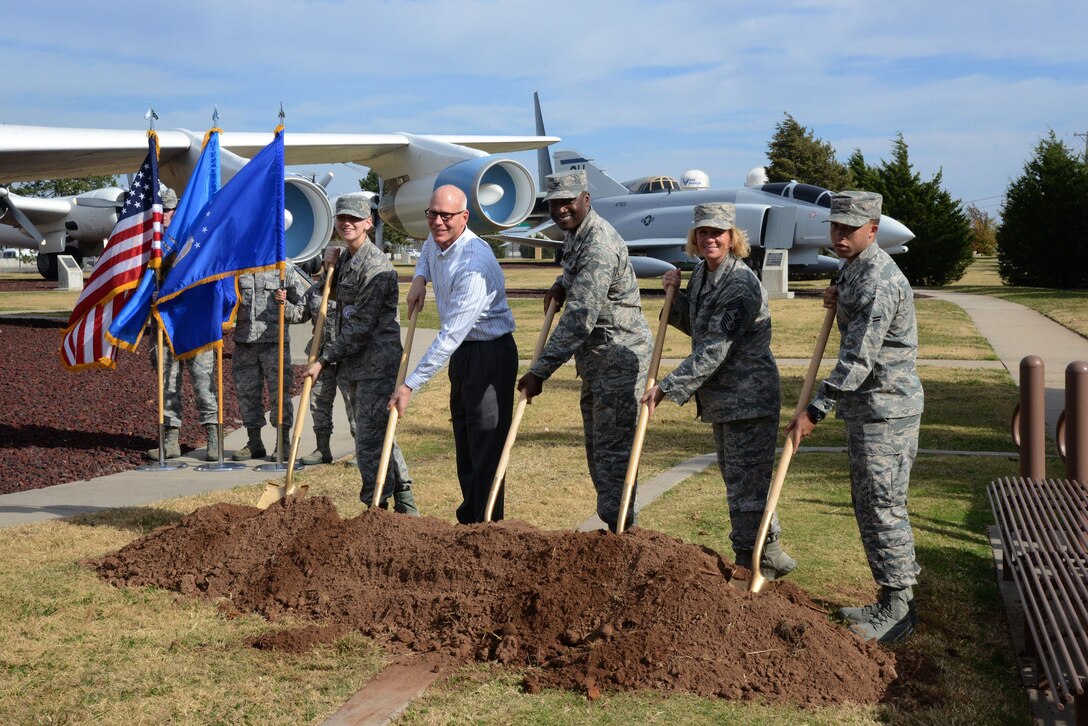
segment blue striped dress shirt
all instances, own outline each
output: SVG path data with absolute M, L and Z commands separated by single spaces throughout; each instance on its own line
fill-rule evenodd
M 422 277 L 432 285 L 441 324 L 439 333 L 405 383 L 415 392 L 443 367 L 462 342 L 494 340 L 515 330 L 514 318 L 506 297 L 504 276 L 492 250 L 487 243 L 466 228 L 462 235 L 443 252 L 430 236 L 425 242 L 415 270 L 415 277 Z

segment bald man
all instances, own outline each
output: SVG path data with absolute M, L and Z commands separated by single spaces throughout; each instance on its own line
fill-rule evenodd
M 434 190 L 426 215 L 431 233 L 424 243 L 407 298 L 409 315 L 423 306 L 428 281 L 432 284 L 440 320 L 439 333 L 420 361 L 389 401 L 403 417 L 413 394 L 448 363 L 451 386 L 450 407 L 454 433 L 458 476 L 463 500 L 456 513 L 458 522 L 465 524 L 484 521 L 487 500 L 512 418 L 514 387 L 518 369 L 518 351 L 513 337 L 514 319 L 506 298 L 504 276 L 490 246 L 468 229 L 467 196 L 451 184 Z M 501 490 L 491 514 L 494 521 L 503 518 L 503 499 Z

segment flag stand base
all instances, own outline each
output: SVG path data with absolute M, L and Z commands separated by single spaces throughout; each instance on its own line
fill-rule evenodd
M 285 472 L 288 470 L 288 466 L 286 462 L 277 462 L 275 463 L 262 464 L 254 467 L 254 471 L 269 472 Z M 306 466 L 296 461 L 293 471 L 302 471 Z
M 155 471 L 171 471 L 188 467 L 187 463 L 180 462 L 176 463 L 173 462 L 155 463 L 141 465 L 136 468 L 137 471 L 146 471 L 150 472 Z
M 195 467 L 195 471 L 204 472 L 212 472 L 235 471 L 246 468 L 245 464 L 230 462 L 216 462 L 200 465 Z

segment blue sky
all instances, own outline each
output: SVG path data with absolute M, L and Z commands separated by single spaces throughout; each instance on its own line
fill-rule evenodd
M 943 168 L 945 186 L 955 197 L 995 214 L 1010 179 L 1019 175 L 1037 142 L 1050 130 L 1080 153 L 1088 127 L 1088 4 L 1081 2 L 877 2 L 822 0 L 777 3 L 649 2 L 394 1 L 164 2 L 160 15 L 148 17 L 148 3 L 92 3 L 63 1 L 8 3 L 0 29 L 0 123 L 144 129 L 143 114 L 150 102 L 160 116 L 159 128 L 206 129 L 216 104 L 225 130 L 272 130 L 282 100 L 289 131 L 530 134 L 533 130 L 532 92 L 540 91 L 547 130 L 621 179 L 702 169 L 716 188 L 741 185 L 749 168 L 766 163 L 766 145 L 786 111 L 834 146 L 843 161 L 858 147 L 871 164 L 889 156 L 896 133 L 903 132 L 916 170 L 926 179 Z M 340 166 L 333 191 L 352 189 L 357 173 Z M 533 169 L 535 156 L 518 156 Z

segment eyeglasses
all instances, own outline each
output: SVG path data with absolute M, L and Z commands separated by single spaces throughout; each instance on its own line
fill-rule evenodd
M 453 212 L 444 212 L 433 210 L 428 208 L 425 212 L 426 218 L 431 221 L 441 217 L 442 221 L 447 223 L 451 221 L 451 219 L 458 215 L 465 213 L 468 210 L 464 210 Z

